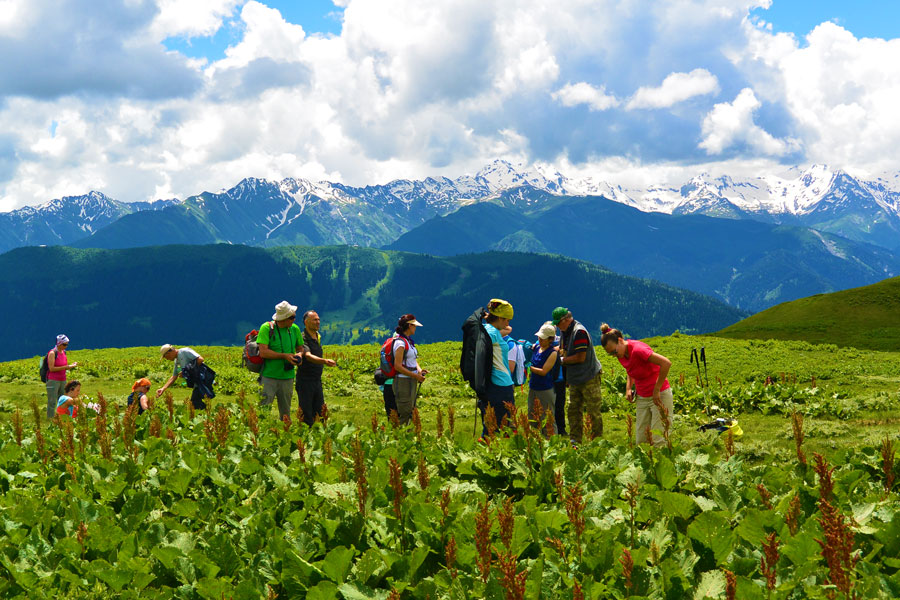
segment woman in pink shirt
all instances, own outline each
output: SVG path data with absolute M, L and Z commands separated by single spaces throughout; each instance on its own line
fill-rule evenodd
M 604 323 L 601 327 L 601 345 L 609 355 L 616 356 L 627 372 L 626 399 L 636 404 L 635 438 L 637 443 L 650 442 L 655 446 L 665 445 L 665 438 L 651 433 L 652 440 L 647 439 L 648 430 L 659 432 L 665 430 L 657 403 L 661 403 L 666 408 L 668 427 L 672 426 L 673 404 L 673 395 L 667 377 L 671 364 L 669 359 L 655 352 L 644 342 L 624 339 L 621 332 Z
M 77 367 L 77 361 L 69 364 L 67 359 L 66 350 L 69 344 L 69 338 L 63 334 L 59 334 L 56 339 L 56 345 L 47 354 L 47 365 L 48 369 L 46 385 L 47 395 L 47 416 L 49 421 L 56 413 L 57 402 L 59 397 L 64 394 L 67 377 L 67 371 Z

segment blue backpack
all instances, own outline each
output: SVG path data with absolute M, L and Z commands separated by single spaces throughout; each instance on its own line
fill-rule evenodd
M 504 338 L 507 342 L 511 351 L 517 345 L 521 351 L 517 354 L 515 372 L 511 374 L 514 385 L 521 386 L 525 384 L 531 363 L 531 359 L 533 355 L 534 343 L 523 339 L 515 340 L 508 335 Z

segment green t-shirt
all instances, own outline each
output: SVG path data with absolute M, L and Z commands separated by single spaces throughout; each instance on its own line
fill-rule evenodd
M 280 328 L 274 324 L 274 331 L 270 331 L 270 321 L 260 326 L 257 340 L 257 344 L 266 344 L 273 352 L 296 353 L 302 346 L 302 337 L 299 325 L 293 324 L 287 328 Z M 280 359 L 265 359 L 263 368 L 260 376 L 276 379 L 293 379 L 297 369 L 284 370 L 285 360 Z

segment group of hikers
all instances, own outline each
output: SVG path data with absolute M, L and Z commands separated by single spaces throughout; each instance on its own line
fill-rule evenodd
M 592 437 L 602 436 L 602 366 L 596 355 L 594 342 L 589 332 L 566 307 L 560 306 L 551 311 L 551 319 L 542 324 L 535 334 L 538 343 L 533 345 L 529 371 L 528 414 L 531 421 L 544 426 L 547 434 L 566 435 L 566 414 L 569 427 L 568 434 L 574 444 L 580 443 L 584 434 L 585 413 L 590 417 Z M 501 299 L 492 299 L 485 308 L 478 308 L 463 324 L 463 347 L 460 366 L 463 375 L 476 393 L 482 418 L 482 434 L 487 435 L 490 427 L 516 426 L 508 421 L 509 408 L 515 405 L 514 369 L 517 361 L 510 358 L 510 353 L 521 352 L 520 344 L 509 337 L 514 311 L 510 303 Z M 603 323 L 601 330 L 600 345 L 607 354 L 616 357 L 627 373 L 625 397 L 636 405 L 635 438 L 637 443 L 665 444 L 662 432 L 671 426 L 674 411 L 672 393 L 667 377 L 672 362 L 638 340 L 626 340 L 620 331 Z
M 592 336 L 567 307 L 557 307 L 535 333 L 536 343 L 529 345 L 532 351 L 526 374 L 515 372 L 522 369 L 522 345 L 510 336 L 514 311 L 511 302 L 492 298 L 485 308 L 478 308 L 464 323 L 460 372 L 475 392 L 482 419 L 482 435 L 487 435 L 490 428 L 516 427 L 508 418 L 510 409 L 515 405 L 515 384 L 523 385 L 527 374 L 529 418 L 544 427 L 547 435 L 569 435 L 574 445 L 583 441 L 585 412 L 590 418 L 593 437 L 603 435 L 601 369 Z M 335 367 L 337 362 L 324 356 L 319 330 L 321 323 L 319 315 L 311 309 L 302 314 L 303 329 L 297 323 L 297 307 L 284 300 L 277 304 L 272 318 L 253 332 L 258 353 L 261 405 L 267 407 L 276 401 L 280 419 L 290 418 L 293 392 L 297 392 L 299 412 L 309 426 L 322 416 L 325 404 L 322 381 L 324 366 Z M 661 432 L 671 427 L 673 411 L 672 392 L 667 377 L 671 362 L 641 341 L 626 339 L 620 331 L 602 324 L 599 346 L 610 355 L 616 357 L 627 373 L 625 397 L 636 406 L 634 432 L 636 443 L 665 444 Z M 382 392 L 386 414 L 402 425 L 409 423 L 416 405 L 419 389 L 429 371 L 419 366 L 419 354 L 413 337 L 421 324 L 412 313 L 400 316 L 394 333 L 381 347 L 381 365 L 375 376 Z M 77 368 L 78 362 L 68 363 L 66 352 L 70 339 L 61 334 L 42 362 L 42 377 L 46 382 L 48 419 L 57 414 L 77 415 L 81 385 L 77 380 L 67 381 L 67 372 Z M 197 410 L 206 408 L 205 399 L 213 398 L 215 373 L 194 349 L 164 344 L 160 349 L 161 358 L 175 362 L 172 376 L 155 392 L 158 398 L 181 377 L 192 388 L 191 403 Z M 144 377 L 134 382 L 128 404 L 136 404 L 139 413 L 149 409 L 150 380 Z

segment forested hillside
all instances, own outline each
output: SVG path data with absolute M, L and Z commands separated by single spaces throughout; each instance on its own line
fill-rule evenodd
M 314 307 L 321 315 L 326 343 L 354 343 L 374 341 L 393 328 L 399 315 L 411 311 L 425 324 L 416 335 L 421 342 L 459 339 L 462 320 L 492 297 L 505 297 L 515 305 L 514 334 L 529 339 L 555 306 L 565 304 L 594 332 L 604 320 L 637 337 L 681 331 L 702 332 L 720 329 L 747 315 L 707 296 L 623 275 L 580 261 L 556 256 L 494 252 L 445 258 L 353 247 L 282 247 L 269 249 L 224 245 L 168 246 L 114 250 L 60 248 L 20 248 L 0 256 L 0 283 L 6 292 L 0 297 L 0 337 L 16 342 L 0 348 L 0 359 L 22 358 L 47 351 L 57 333 L 64 332 L 72 339 L 73 349 L 162 344 L 240 344 L 246 332 L 271 317 L 275 303 L 285 298 L 303 310 Z

